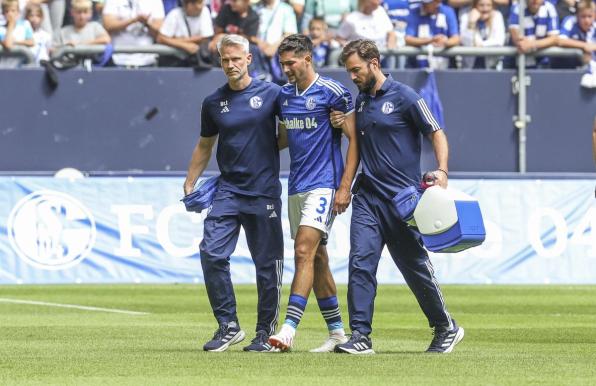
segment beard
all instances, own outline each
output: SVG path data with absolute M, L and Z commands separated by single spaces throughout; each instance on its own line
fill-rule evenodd
M 362 84 L 357 85 L 358 88 L 360 92 L 366 93 L 370 93 L 377 81 L 375 75 L 371 72 L 369 72 L 369 74 L 362 83 Z

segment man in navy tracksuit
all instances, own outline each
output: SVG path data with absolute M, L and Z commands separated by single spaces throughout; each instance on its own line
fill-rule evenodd
M 356 39 L 343 49 L 342 58 L 347 70 L 360 92 L 355 104 L 357 133 L 362 165 L 362 172 L 354 192 L 351 226 L 351 244 L 348 295 L 348 305 L 352 335 L 348 343 L 336 345 L 335 351 L 356 354 L 374 354 L 370 337 L 377 283 L 375 277 L 382 250 L 386 245 L 393 259 L 416 298 L 434 331 L 434 337 L 426 352 L 449 353 L 464 336 L 464 329 L 458 326 L 448 313 L 429 258 L 420 241 L 420 237 L 401 220 L 391 200 L 395 195 L 408 186 L 419 186 L 421 178 L 420 163 L 422 134 L 429 137 L 433 146 L 438 165 L 434 174 L 439 185 L 445 188 L 447 184 L 448 145 L 446 137 L 422 98 L 409 87 L 381 73 L 379 52 L 373 41 Z M 336 127 L 343 118 L 342 113 L 334 113 L 333 123 Z
M 277 99 L 280 89 L 277 85 L 253 79 L 249 76 L 247 67 L 251 59 L 248 40 L 238 35 L 225 35 L 218 45 L 222 67 L 229 81 L 203 101 L 201 115 L 201 137 L 193 152 L 184 186 L 185 195 L 191 193 L 197 180 L 205 169 L 218 136 L 217 161 L 221 174 L 218 187 L 212 205 L 204 223 L 204 233 L 200 248 L 201 262 L 207 291 L 212 309 L 219 326 L 212 339 L 203 346 L 205 351 L 224 351 L 231 345 L 243 341 L 245 334 L 240 328 L 236 312 L 236 302 L 230 275 L 229 259 L 236 246 L 241 225 L 244 229 L 249 249 L 256 268 L 258 299 L 258 314 L 255 339 L 243 350 L 253 352 L 274 351 L 267 339 L 275 331 L 279 310 L 283 264 L 283 233 L 281 223 L 281 185 L 279 179 L 279 154 L 276 131 Z

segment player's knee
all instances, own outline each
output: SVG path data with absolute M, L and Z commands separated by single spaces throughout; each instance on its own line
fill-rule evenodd
M 294 250 L 295 256 L 295 260 L 298 262 L 308 263 L 312 264 L 314 261 L 314 255 L 311 246 L 305 243 L 300 243 L 295 245 Z

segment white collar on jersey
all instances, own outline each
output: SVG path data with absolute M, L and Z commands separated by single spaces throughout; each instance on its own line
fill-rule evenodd
M 295 87 L 296 96 L 302 96 L 316 83 L 319 78 L 319 74 L 317 73 L 316 72 L 316 76 L 312 83 L 301 93 L 299 93 L 296 83 Z

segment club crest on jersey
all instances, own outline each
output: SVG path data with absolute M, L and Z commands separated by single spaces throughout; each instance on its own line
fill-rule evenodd
M 253 96 L 249 101 L 250 106 L 254 109 L 258 109 L 262 106 L 263 102 L 262 98 L 258 96 Z
M 308 110 L 312 110 L 316 107 L 316 103 L 314 98 L 313 97 L 309 97 L 306 102 L 305 105 L 306 109 Z
M 394 105 L 393 103 L 388 101 L 389 102 L 385 102 L 382 107 L 382 112 L 385 114 L 389 114 L 394 111 Z

